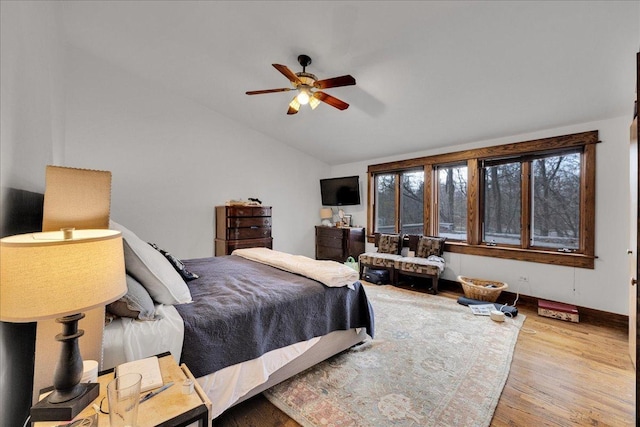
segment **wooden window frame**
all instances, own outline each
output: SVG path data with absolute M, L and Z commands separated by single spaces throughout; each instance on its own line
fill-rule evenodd
M 375 209 L 375 175 L 385 173 L 400 173 L 407 170 L 424 168 L 424 235 L 438 235 L 437 206 L 436 207 L 437 181 L 434 176 L 437 166 L 466 162 L 468 171 L 467 228 L 467 242 L 450 241 L 445 244 L 445 250 L 449 252 L 591 269 L 595 268 L 595 204 L 596 158 L 595 146 L 598 141 L 598 130 L 553 137 L 461 151 L 373 165 L 368 166 L 367 228 L 370 232 L 367 240 L 372 243 L 374 239 Z M 523 247 L 528 246 L 530 239 L 530 206 L 529 191 L 526 187 L 529 182 L 529 162 L 522 162 L 522 207 L 521 211 L 522 231 L 522 247 L 504 246 L 488 246 L 482 243 L 481 222 L 481 194 L 480 165 L 483 160 L 489 160 L 528 155 L 538 156 L 543 154 L 560 152 L 569 149 L 581 149 L 580 218 L 580 239 L 578 251 L 571 253 L 558 252 L 555 248 L 544 249 Z M 396 230 L 400 224 L 399 199 L 398 195 L 396 206 L 397 211 Z

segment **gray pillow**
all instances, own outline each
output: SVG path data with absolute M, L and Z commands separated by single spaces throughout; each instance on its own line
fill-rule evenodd
M 152 299 L 148 292 L 139 282 L 129 275 L 126 275 L 126 280 L 128 291 L 123 297 L 107 306 L 107 311 L 115 315 L 122 317 L 127 317 L 142 320 L 157 320 L 162 317 L 155 314 L 155 307 Z
M 123 237 L 125 262 L 126 271 L 144 286 L 154 301 L 169 305 L 187 303 L 192 302 L 191 295 L 186 283 L 165 257 L 125 227 L 110 220 L 110 229 L 120 231 Z

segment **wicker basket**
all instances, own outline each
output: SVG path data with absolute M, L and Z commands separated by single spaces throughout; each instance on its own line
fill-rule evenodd
M 508 285 L 502 282 L 467 277 L 463 276 L 458 276 L 458 280 L 462 285 L 466 297 L 469 298 L 484 301 L 495 302 L 499 296 L 502 290 L 506 289 Z

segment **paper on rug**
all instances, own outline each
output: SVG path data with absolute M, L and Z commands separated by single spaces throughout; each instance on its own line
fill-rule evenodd
M 367 285 L 366 291 L 374 310 L 376 326 L 376 337 L 319 364 L 264 392 L 267 399 L 305 427 L 328 426 L 488 426 L 507 378 L 519 330 L 525 320 L 522 314 L 503 323 L 497 323 L 484 316 L 475 316 L 465 307 L 446 297 L 428 295 L 389 286 L 377 286 Z

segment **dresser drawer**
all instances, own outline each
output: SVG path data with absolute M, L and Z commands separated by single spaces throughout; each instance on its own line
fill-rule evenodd
M 263 247 L 272 248 L 272 238 L 265 238 L 261 239 L 255 239 L 243 241 L 238 241 L 228 242 L 227 245 L 229 249 L 229 253 L 235 249 L 249 248 L 256 247 Z
M 237 217 L 235 216 L 243 217 L 251 217 L 256 216 L 260 217 L 265 216 L 271 216 L 271 207 L 260 207 L 238 206 L 227 207 L 227 217 Z
M 263 227 L 253 226 L 255 227 L 241 228 L 231 228 L 227 229 L 227 240 L 251 239 L 264 238 L 271 237 L 271 227 Z
M 272 247 L 272 238 L 265 238 L 261 239 L 257 239 L 235 240 L 231 241 L 222 239 L 215 239 L 215 256 L 229 255 L 236 249 L 240 249 L 256 247 L 265 247 L 271 249 Z
M 271 227 L 271 217 L 228 217 L 227 220 L 227 228 L 232 228 L 265 227 Z
M 317 237 L 340 239 L 344 238 L 343 237 L 346 230 L 341 228 L 335 227 L 316 227 L 316 233 Z
M 342 248 L 336 248 L 320 246 L 316 246 L 316 258 L 319 259 L 330 260 L 334 260 L 340 262 L 344 262 L 343 256 L 344 252 Z
M 343 239 L 339 238 L 335 238 L 331 236 L 319 235 L 316 238 L 316 243 L 318 246 L 334 248 L 341 249 L 343 248 L 344 243 Z

